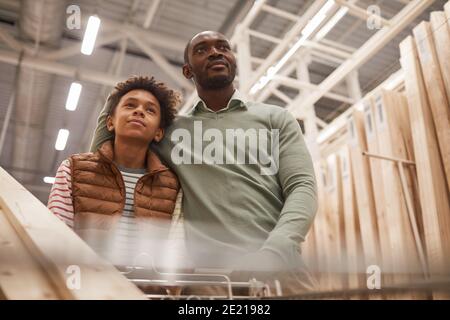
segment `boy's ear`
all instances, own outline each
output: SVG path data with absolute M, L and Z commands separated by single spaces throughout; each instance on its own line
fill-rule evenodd
M 183 73 L 183 76 L 184 74 L 185 78 L 190 79 L 194 76 L 193 75 L 191 71 L 191 69 L 189 65 L 190 64 L 184 64 L 182 69 Z
M 154 139 L 157 143 L 158 142 L 163 138 L 164 134 L 164 129 L 162 128 L 158 128 L 155 135 Z
M 106 120 L 106 124 L 108 131 L 112 132 L 113 130 L 114 132 L 114 127 L 113 120 L 111 115 L 108 115 Z

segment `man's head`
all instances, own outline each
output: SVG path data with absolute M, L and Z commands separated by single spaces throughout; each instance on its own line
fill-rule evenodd
M 156 82 L 154 78 L 142 77 L 133 76 L 124 82 L 118 83 L 108 98 L 108 102 L 110 106 L 109 113 L 107 120 L 107 127 L 109 131 L 114 131 L 116 137 L 118 136 L 140 140 L 144 143 L 148 143 L 152 141 L 160 141 L 164 134 L 164 129 L 172 123 L 176 112 L 176 107 L 180 100 L 178 93 L 171 90 L 163 83 Z
M 236 74 L 236 59 L 233 53 L 228 39 L 223 34 L 212 31 L 204 31 L 194 36 L 188 43 L 185 49 L 184 56 L 185 63 L 183 67 L 183 73 L 186 78 L 194 80 L 197 86 L 209 90 L 222 89 L 232 84 Z

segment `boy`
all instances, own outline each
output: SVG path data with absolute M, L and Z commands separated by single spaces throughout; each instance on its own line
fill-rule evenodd
M 183 236 L 182 219 L 180 212 L 181 191 L 177 198 L 180 187 L 176 175 L 161 163 L 157 155 L 147 150 L 149 143 L 158 142 L 162 139 L 165 130 L 173 121 L 179 99 L 178 94 L 153 78 L 143 77 L 131 77 L 126 82 L 118 83 L 108 98 L 111 107 L 107 119 L 107 130 L 114 134 L 112 139 L 103 143 L 97 152 L 76 154 L 63 161 L 59 168 L 49 197 L 48 208 L 71 228 L 99 254 L 117 266 L 129 266 L 146 264 L 157 269 L 162 267 L 162 256 L 169 233 L 180 243 Z

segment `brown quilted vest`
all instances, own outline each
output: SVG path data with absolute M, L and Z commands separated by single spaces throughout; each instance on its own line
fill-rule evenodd
M 72 193 L 74 212 L 74 227 L 75 231 L 86 229 L 97 229 L 108 230 L 112 228 L 121 216 L 125 203 L 125 186 L 121 173 L 113 161 L 113 141 L 107 141 L 94 153 L 77 154 L 70 157 L 72 178 Z M 179 190 L 179 183 L 175 174 L 162 164 L 160 160 L 153 152 L 149 152 L 147 158 L 147 173 L 137 181 L 134 194 L 134 213 L 139 222 L 145 222 L 170 221 L 175 205 L 177 194 Z

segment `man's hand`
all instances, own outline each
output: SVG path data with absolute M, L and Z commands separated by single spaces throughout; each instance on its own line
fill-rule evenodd
M 282 261 L 281 257 L 274 253 L 269 250 L 260 250 L 255 252 L 244 255 L 233 267 L 233 271 L 231 274 L 231 279 L 234 281 L 241 281 L 245 282 L 250 280 L 252 278 L 257 278 L 257 280 L 262 280 L 263 275 L 273 274 L 275 272 L 279 272 L 287 269 L 286 265 Z
M 172 296 L 177 297 L 180 295 L 183 288 L 184 287 L 178 286 L 172 286 L 170 287 L 165 287 L 167 294 Z

